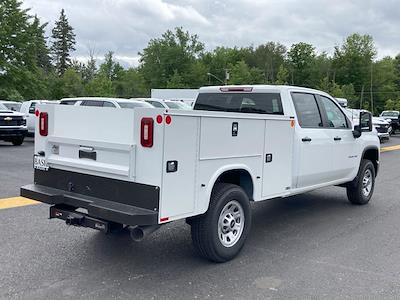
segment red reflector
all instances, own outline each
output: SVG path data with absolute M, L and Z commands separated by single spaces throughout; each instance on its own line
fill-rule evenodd
M 171 124 L 172 119 L 171 116 L 167 115 L 169 116 L 166 116 L 165 122 L 167 123 L 165 124 L 169 124 L 167 125 Z
M 47 136 L 48 134 L 48 113 L 46 112 L 41 112 L 39 115 L 39 132 L 41 136 Z
M 169 217 L 163 217 L 165 218 L 160 218 L 160 222 L 165 222 L 169 220 Z
M 251 87 L 221 87 L 220 90 L 222 92 L 252 92 L 253 88 Z
M 39 110 L 36 110 L 35 113 L 36 117 L 40 116 L 39 115 Z
M 161 115 L 158 115 L 156 119 L 157 123 L 160 124 L 161 124 L 163 119 Z
M 153 118 L 142 118 L 141 123 L 141 144 L 144 148 L 145 147 L 151 148 L 153 145 L 153 136 L 154 122 Z

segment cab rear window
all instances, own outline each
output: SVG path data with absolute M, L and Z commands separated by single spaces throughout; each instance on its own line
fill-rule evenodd
M 280 93 L 200 93 L 194 106 L 194 110 L 218 111 L 229 112 L 253 113 L 262 114 L 268 114 L 283 115 L 283 109 Z

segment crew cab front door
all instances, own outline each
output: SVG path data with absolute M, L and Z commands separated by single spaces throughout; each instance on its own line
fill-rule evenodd
M 324 125 L 320 107 L 314 94 L 299 92 L 292 92 L 292 97 L 297 116 L 298 124 L 296 131 L 296 139 L 295 143 L 296 147 L 295 170 L 295 175 L 294 182 L 297 188 L 308 187 L 332 181 L 334 179 L 331 171 L 332 167 L 332 162 L 331 158 L 333 142 L 330 131 Z

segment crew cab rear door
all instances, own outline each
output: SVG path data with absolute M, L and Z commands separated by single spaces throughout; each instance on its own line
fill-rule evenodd
M 295 141 L 296 153 L 296 162 L 297 160 L 295 175 L 296 186 L 299 188 L 312 186 L 328 182 L 333 180 L 331 169 L 332 169 L 332 160 L 331 160 L 333 141 L 331 137 L 331 132 L 324 125 L 320 109 L 315 95 L 310 93 L 298 92 L 291 93 L 297 116 L 297 125 Z

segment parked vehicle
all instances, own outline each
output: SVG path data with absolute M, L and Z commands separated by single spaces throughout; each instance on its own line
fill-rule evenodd
M 193 111 L 140 108 L 133 111 L 123 110 L 100 110 L 89 107 L 40 105 L 34 155 L 34 184 L 20 188 L 22 196 L 50 204 L 50 218 L 62 219 L 69 225 L 88 227 L 108 232 L 126 228 L 136 242 L 168 222 L 183 219 L 190 225 L 193 243 L 201 256 L 216 262 L 223 262 L 234 258 L 242 248 L 250 231 L 251 217 L 250 202 L 287 197 L 329 186 L 346 187 L 348 199 L 352 204 L 363 205 L 368 203 L 372 197 L 379 165 L 380 150 L 379 139 L 372 131 L 372 115 L 361 111 L 359 118 L 361 122 L 355 126 L 332 97 L 321 91 L 297 87 L 260 85 L 262 86 L 229 86 L 201 88 Z
M 24 114 L 10 110 L 2 103 L 0 103 L 0 139 L 7 142 L 11 142 L 14 146 L 18 146 L 22 145 L 25 137 L 27 133 L 26 118 Z
M 0 101 L 0 103 L 1 103 L 9 110 L 19 112 L 21 107 L 21 103 L 20 102 L 12 101 Z
M 37 119 L 35 115 L 35 109 L 37 104 L 57 104 L 58 102 L 59 101 L 38 100 L 31 100 L 23 102 L 22 102 L 20 110 L 20 112 L 24 114 L 26 118 L 28 132 L 27 135 L 30 136 L 34 136 L 35 130 L 35 126 Z
M 153 98 L 132 98 L 134 99 L 144 101 L 151 104 L 152 105 L 157 108 L 174 109 L 192 110 L 192 107 L 185 103 L 180 101 L 166 100 L 157 99 Z
M 348 107 L 348 100 L 344 98 L 335 98 L 338 103 L 341 107 L 346 108 Z
M 392 131 L 391 133 L 394 134 L 396 133 L 396 130 L 400 130 L 400 112 L 398 111 L 383 111 L 380 115 L 380 117 L 385 119 L 389 121 L 391 123 Z
M 121 108 L 125 108 L 132 109 L 142 107 L 153 108 L 152 105 L 142 101 L 133 100 L 118 98 L 106 98 L 91 97 L 87 98 L 66 98 L 61 100 L 59 104 L 68 105 L 82 106 L 95 107 L 100 107 Z
M 391 123 L 382 118 L 378 117 L 372 117 L 373 128 L 379 138 L 380 142 L 384 141 L 389 140 L 392 129 Z M 353 124 L 359 124 L 359 116 L 361 112 L 365 111 L 367 110 L 353 109 L 346 109 L 345 111 L 349 118 L 353 120 Z

